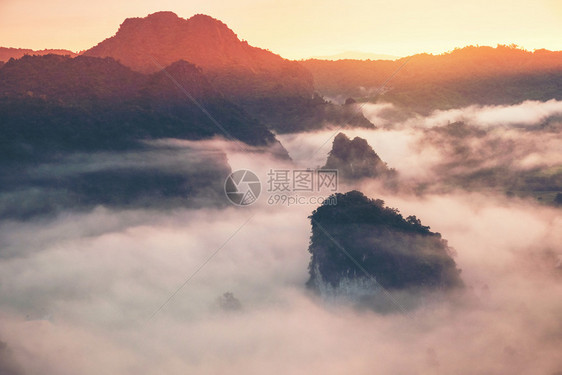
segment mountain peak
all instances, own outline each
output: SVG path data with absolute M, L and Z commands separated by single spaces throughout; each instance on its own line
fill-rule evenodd
M 150 19 L 154 20 L 158 19 L 159 20 L 176 20 L 181 18 L 171 11 L 158 11 L 147 16 L 146 19 Z
M 130 31 L 140 31 L 144 26 L 148 25 L 152 25 L 156 27 L 160 27 L 165 25 L 178 24 L 185 20 L 181 18 L 174 13 L 170 11 L 161 11 L 154 13 L 150 14 L 145 17 L 136 17 L 126 18 L 120 26 L 118 30 L 116 35 Z M 108 40 L 113 38 L 109 38 Z
M 179 17 L 174 12 L 157 12 L 142 18 L 129 18 L 124 21 L 115 35 L 103 41 L 82 54 L 89 56 L 102 57 L 111 57 L 133 70 L 144 73 L 153 73 L 179 60 L 185 60 L 199 67 L 213 85 L 224 93 L 238 99 L 247 96 L 261 98 L 265 96 L 285 97 L 292 96 L 310 97 L 312 93 L 312 78 L 309 72 L 297 63 L 286 60 L 272 52 L 251 46 L 239 40 L 237 36 L 226 24 L 208 15 L 198 14 L 186 19 Z
M 143 18 L 128 18 L 120 26 L 116 34 L 83 53 L 87 55 L 101 57 L 111 56 L 135 70 L 145 73 L 156 72 L 158 68 L 153 59 L 163 66 L 167 66 L 176 61 L 183 59 L 204 68 L 219 67 L 236 63 L 243 65 L 252 60 L 250 55 L 254 51 L 249 51 L 247 47 L 226 24 L 207 15 L 199 14 L 187 19 L 182 18 L 170 11 L 164 11 L 151 14 Z
M 198 22 L 203 23 L 220 24 L 226 26 L 223 22 L 208 15 L 200 13 L 196 14 L 191 17 L 186 19 L 178 16 L 177 14 L 171 11 L 157 11 L 159 12 L 152 13 L 143 18 L 142 17 L 128 18 L 129 19 L 137 19 L 149 21 L 153 22 L 156 21 L 165 21 L 170 22 L 179 21 Z
M 125 26 L 125 28 L 132 24 L 140 24 L 161 26 L 168 27 L 182 25 L 189 25 L 197 27 L 208 26 L 206 27 L 218 28 L 231 33 L 234 34 L 228 27 L 228 26 L 219 20 L 205 14 L 196 14 L 191 17 L 186 19 L 178 16 L 177 14 L 171 11 L 160 11 L 158 12 L 152 13 L 143 18 L 142 17 L 128 18 L 124 21 L 121 27 Z
M 226 24 L 225 24 L 221 21 L 208 15 L 204 14 L 196 14 L 194 15 L 188 19 L 190 21 L 202 23 L 220 24 L 221 25 L 228 28 Z
M 381 159 L 364 138 L 356 137 L 352 140 L 343 133 L 340 132 L 334 139 L 332 149 L 329 154 L 326 164 L 323 168 L 328 169 L 335 169 L 339 170 L 343 178 L 353 180 L 368 177 L 390 176 L 394 174 Z

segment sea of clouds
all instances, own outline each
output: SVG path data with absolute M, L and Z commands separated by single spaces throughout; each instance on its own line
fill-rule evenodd
M 349 137 L 363 136 L 389 166 L 397 170 L 406 189 L 387 190 L 375 181 L 361 181 L 353 185 L 340 182 L 340 192 L 357 188 L 372 198 L 380 198 L 406 216 L 415 215 L 450 242 L 467 288 L 447 299 L 428 300 L 410 314 L 379 314 L 319 300 L 305 289 L 309 261 L 310 215 L 316 205 L 268 205 L 265 183 L 269 169 L 315 168 L 324 164 L 336 130 L 278 136 L 294 161 L 276 160 L 257 150 L 244 150 L 218 139 L 196 143 L 204 150 L 224 150 L 232 170 L 250 169 L 260 177 L 264 186 L 259 202 L 249 207 L 148 209 L 99 207 L 86 211 L 69 210 L 56 215 L 23 220 L 4 219 L 0 226 L 0 374 L 101 374 L 262 374 L 267 372 L 297 374 L 555 374 L 562 371 L 562 246 L 562 210 L 525 198 L 509 198 L 498 190 L 467 190 L 462 187 L 430 189 L 421 194 L 414 188 L 420 184 L 444 185 L 443 175 L 459 175 L 465 155 L 472 155 L 470 168 L 478 170 L 494 164 L 515 172 L 538 166 L 548 168 L 561 164 L 562 137 L 556 126 L 543 126 L 562 112 L 560 102 L 552 101 L 544 103 L 528 102 L 509 107 L 473 107 L 437 113 L 396 124 L 385 123 L 377 107 L 366 106 L 363 112 L 381 128 L 374 130 L 343 130 Z M 461 120 L 484 133 L 459 139 L 433 130 Z M 178 151 L 152 157 L 150 164 L 180 165 L 183 145 L 192 149 L 194 142 L 170 141 Z M 226 292 L 231 292 L 241 303 L 241 310 L 224 310 L 218 300 Z M 89 155 L 88 164 L 100 168 L 113 162 L 104 155 Z M 118 162 L 140 164 L 135 155 Z M 79 168 L 85 156 L 72 162 Z M 458 153 L 456 147 L 469 147 Z

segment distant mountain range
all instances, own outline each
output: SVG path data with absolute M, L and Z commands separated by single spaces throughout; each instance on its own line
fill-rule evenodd
M 562 99 L 562 51 L 539 50 L 532 52 L 519 49 L 514 46 L 482 47 L 471 46 L 440 55 L 420 54 L 392 61 L 370 61 L 348 60 L 331 61 L 312 59 L 300 62 L 314 75 L 315 89 L 321 94 L 344 101 L 348 96 L 361 101 L 383 101 L 393 103 L 405 109 L 426 113 L 436 109 L 449 109 L 474 104 L 513 104 L 528 100 Z
M 395 60 L 401 57 L 398 56 L 385 54 L 370 53 L 368 52 L 353 51 L 347 51 L 331 55 L 317 56 L 310 57 L 310 59 L 331 60 L 340 60 L 344 59 L 359 60 Z
M 26 55 L 40 55 L 40 56 L 49 54 L 66 55 L 73 57 L 77 56 L 77 54 L 71 51 L 62 49 L 51 49 L 37 50 L 18 48 L 14 48 L 0 47 L 0 62 L 7 62 L 10 58 L 18 59 Z
M 252 145 L 276 142 L 271 131 L 279 133 L 317 130 L 326 126 L 375 128 L 363 115 L 356 104 L 337 105 L 325 100 L 322 95 L 344 101 L 352 97 L 359 102 L 386 101 L 412 112 L 422 113 L 472 104 L 508 104 L 530 99 L 541 100 L 562 99 L 562 53 L 543 50 L 529 52 L 509 46 L 489 47 L 468 47 L 438 56 L 422 54 L 396 60 L 361 61 L 357 60 L 328 61 L 315 59 L 298 62 L 287 60 L 269 51 L 251 46 L 237 37 L 224 23 L 203 14 L 184 19 L 171 12 L 158 12 L 143 18 L 127 18 L 114 35 L 78 56 L 66 50 L 35 51 L 10 48 L 0 48 L 0 59 L 15 57 L 0 68 L 0 87 L 2 127 L 22 145 L 38 129 L 72 129 L 73 136 L 64 138 L 67 145 L 83 147 L 146 137 L 181 137 L 189 139 L 201 139 L 221 133 Z M 224 132 L 189 99 L 190 95 L 204 101 L 212 115 L 224 122 Z M 54 130 L 44 137 L 35 137 L 33 142 L 47 144 L 59 134 Z M 25 57 L 26 54 L 46 55 L 51 53 L 66 56 Z M 108 128 L 113 137 L 106 138 Z
M 349 97 L 361 102 L 386 101 L 413 112 L 428 113 L 435 109 L 447 109 L 473 104 L 510 104 L 528 100 L 562 99 L 562 53 L 543 50 L 530 52 L 510 46 L 486 47 L 467 47 L 440 55 L 420 54 L 394 60 L 376 59 L 394 57 L 359 54 L 353 52 L 296 62 L 285 59 L 269 51 L 251 46 L 220 21 L 209 16 L 199 14 L 185 20 L 170 12 L 158 12 L 143 18 L 129 18 L 122 23 L 115 35 L 82 52 L 83 56 L 103 58 L 110 57 L 134 71 L 145 74 L 157 72 L 179 60 L 184 60 L 198 66 L 210 84 L 229 101 L 240 106 L 250 115 L 269 128 L 280 133 L 319 129 L 327 125 L 374 127 L 363 115 L 352 107 L 336 105 L 324 100 L 322 95 L 343 103 Z M 49 53 L 76 56 L 72 51 L 60 50 L 36 51 L 12 48 L 0 48 L 0 62 L 30 54 L 43 55 Z

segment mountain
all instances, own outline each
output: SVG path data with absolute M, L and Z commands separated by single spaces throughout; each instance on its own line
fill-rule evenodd
M 315 88 L 320 94 L 344 99 L 350 97 L 362 100 L 376 100 L 390 102 L 404 109 L 408 109 L 421 113 L 428 113 L 436 109 L 449 109 L 475 104 L 491 105 L 520 103 L 525 100 L 537 100 L 562 99 L 562 51 L 537 50 L 533 52 L 522 50 L 514 46 L 482 47 L 470 46 L 440 55 L 420 54 L 392 61 L 376 61 L 342 60 L 337 61 L 309 60 L 300 62 L 314 75 Z
M 247 42 L 240 41 L 235 33 L 220 21 L 206 15 L 198 14 L 188 19 L 184 19 L 171 12 L 158 12 L 143 18 L 129 18 L 122 23 L 116 34 L 83 53 L 84 56 L 111 57 L 134 70 L 145 73 L 156 72 L 178 60 L 186 60 L 200 67 L 214 86 L 225 94 L 246 97 L 269 96 L 311 96 L 313 92 L 312 78 L 309 72 L 297 63 L 282 58 L 266 50 L 250 46 Z
M 212 87 L 197 67 L 184 61 L 178 61 L 168 67 L 167 72 L 174 76 L 175 83 L 163 72 L 146 75 L 133 71 L 110 58 L 98 58 L 83 56 L 74 58 L 52 55 L 40 56 L 25 56 L 18 60 L 11 60 L 0 69 L 0 129 L 4 135 L 1 145 L 3 158 L 16 158 L 76 150 L 128 149 L 139 145 L 139 141 L 162 138 L 202 139 L 217 135 L 235 138 L 250 145 L 263 146 L 278 143 L 272 133 L 238 106 L 229 101 Z M 176 87 L 176 83 L 189 91 L 190 98 L 181 90 Z M 207 114 L 202 111 L 200 105 L 205 107 Z
M 312 234 L 309 249 L 311 256 L 309 267 L 310 278 L 307 283 L 308 287 L 325 297 L 343 296 L 368 302 L 381 293 L 381 287 L 391 292 L 401 291 L 444 290 L 461 287 L 463 283 L 446 241 L 442 239 L 440 234 L 432 232 L 414 216 L 403 218 L 396 209 L 385 207 L 383 201 L 370 199 L 358 191 L 352 191 L 345 194 L 338 193 L 327 199 L 311 215 Z
M 21 58 L 25 55 L 35 55 L 40 56 L 45 55 L 52 54 L 75 57 L 77 54 L 71 51 L 62 49 L 54 49 L 34 50 L 30 49 L 14 48 L 0 47 L 0 62 L 6 62 L 12 58 L 17 59 Z
M 368 178 L 387 177 L 394 176 L 396 172 L 388 167 L 375 152 L 365 139 L 358 137 L 351 140 L 343 133 L 339 133 L 334 139 L 331 151 L 328 156 L 326 164 L 322 169 L 333 169 L 338 170 L 339 178 L 350 180 L 355 180 L 363 178 Z
M 143 18 L 129 18 L 122 23 L 116 34 L 83 53 L 84 56 L 111 57 L 134 70 L 143 73 L 153 73 L 179 60 L 185 60 L 201 68 L 202 72 L 212 85 L 231 101 L 241 106 L 264 124 L 277 132 L 290 132 L 317 129 L 329 125 L 349 124 L 353 126 L 374 127 L 360 112 L 350 113 L 349 109 L 334 105 L 314 95 L 312 74 L 299 63 L 287 60 L 269 51 L 251 46 L 247 42 L 239 40 L 236 34 L 223 23 L 209 16 L 199 14 L 187 19 L 181 18 L 171 12 L 158 12 Z
M 175 208 L 185 206 L 196 207 L 227 204 L 224 194 L 224 180 L 231 170 L 224 152 L 195 146 L 170 143 L 169 138 L 195 140 L 229 135 L 253 146 L 271 146 L 283 156 L 288 156 L 273 134 L 257 121 L 214 89 L 196 65 L 180 60 L 167 67 L 166 71 L 175 78 L 173 82 L 163 71 L 148 75 L 132 71 L 111 58 L 77 57 L 46 55 L 9 60 L 0 70 L 0 177 L 0 218 L 26 219 L 40 215 L 55 214 L 65 210 L 90 209 L 98 205 L 135 208 Z M 189 98 L 177 85 L 189 90 Z

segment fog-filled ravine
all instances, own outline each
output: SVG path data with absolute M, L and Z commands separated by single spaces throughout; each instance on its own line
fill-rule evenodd
M 399 119 L 392 104 L 352 104 L 378 128 L 362 129 L 333 126 L 314 132 L 275 134 L 290 158 L 279 152 L 279 146 L 242 145 L 220 137 L 204 140 L 161 139 L 145 143 L 142 148 L 70 153 L 14 168 L 0 196 L 0 372 L 4 374 L 218 374 L 222 373 L 259 374 L 270 372 L 297 374 L 556 374 L 562 371 L 562 230 L 562 212 L 558 196 L 562 189 L 562 103 L 555 101 L 525 102 L 511 106 L 472 106 Z M 308 199 L 294 204 L 273 200 L 268 184 L 272 171 L 329 170 L 329 156 L 337 169 L 356 171 L 359 155 L 370 157 L 384 174 L 339 176 L 337 193 L 352 193 L 353 210 L 341 211 L 343 206 L 325 206 L 320 216 L 311 216 L 321 203 L 331 192 L 300 194 Z M 242 169 L 253 171 L 261 180 L 261 193 L 254 204 L 241 207 L 230 204 L 222 189 L 229 172 Z M 342 265 L 332 262 L 340 249 L 355 257 L 335 272 L 330 296 L 314 287 L 311 251 L 328 246 L 322 270 Z M 332 146 L 336 138 L 355 140 L 348 156 Z M 400 271 L 422 270 L 418 278 L 402 279 Z M 372 295 L 356 288 L 370 288 L 359 280 L 376 280 Z M 370 255 L 386 268 L 384 272 L 369 263 Z M 394 259 L 393 250 L 406 255 Z

